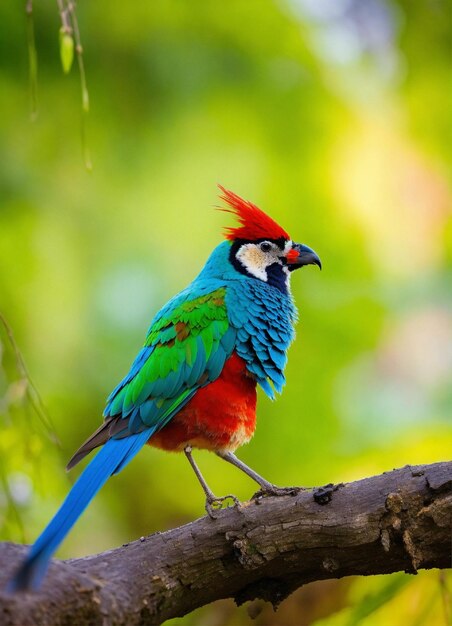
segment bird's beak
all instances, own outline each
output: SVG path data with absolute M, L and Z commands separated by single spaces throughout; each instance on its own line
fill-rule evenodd
M 306 265 L 313 264 L 317 265 L 321 269 L 322 267 L 320 259 L 316 253 L 312 249 L 305 245 L 301 244 L 296 244 L 294 243 L 286 256 L 287 265 L 290 271 L 292 271 Z

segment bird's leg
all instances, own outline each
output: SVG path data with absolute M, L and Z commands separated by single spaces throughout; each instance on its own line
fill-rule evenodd
M 192 455 L 192 447 L 189 445 L 184 448 L 185 454 L 200 483 L 203 490 L 206 496 L 206 502 L 205 507 L 207 512 L 212 519 L 216 519 L 214 513 L 222 508 L 222 503 L 229 499 L 233 500 L 235 506 L 239 506 L 240 503 L 237 497 L 233 495 L 229 495 L 222 497 L 216 497 L 207 484 L 203 476 Z
M 217 499 L 207 484 L 203 476 L 192 455 L 192 450 L 191 446 L 186 446 L 184 450 L 185 454 L 197 477 L 203 489 L 206 496 L 207 502 L 213 503 Z
M 283 495 L 295 495 L 304 488 L 298 487 L 289 487 L 281 488 L 269 482 L 240 460 L 231 452 L 216 452 L 216 454 L 226 461 L 230 463 L 241 470 L 261 486 L 261 490 L 253 497 L 257 497 L 261 495 L 274 495 L 278 496 Z

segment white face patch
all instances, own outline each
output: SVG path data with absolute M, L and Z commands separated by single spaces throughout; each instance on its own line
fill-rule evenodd
M 280 257 L 285 256 L 291 247 L 293 242 L 288 241 L 283 250 L 273 242 L 267 241 L 257 243 L 247 243 L 242 245 L 236 253 L 236 259 L 241 263 L 248 273 L 265 282 L 268 282 L 267 268 L 276 263 L 280 264 L 285 271 L 287 268 L 283 264 Z M 285 275 L 289 276 L 291 272 L 287 271 Z
M 288 253 L 292 247 L 293 246 L 293 242 L 290 240 L 289 239 L 285 245 L 283 253 L 284 256 L 288 254 Z

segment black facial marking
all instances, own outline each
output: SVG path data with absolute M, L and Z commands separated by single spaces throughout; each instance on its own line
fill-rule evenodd
M 287 241 L 287 240 L 282 237 L 281 238 L 273 240 L 270 241 L 272 241 L 283 251 L 284 251 Z
M 288 276 L 284 271 L 282 265 L 278 263 L 274 263 L 268 267 L 266 271 L 267 275 L 267 284 L 268 284 L 276 288 L 283 293 L 287 295 L 287 282 Z
M 270 242 L 275 244 L 283 251 L 287 242 L 283 237 L 275 239 L 269 238 L 262 238 L 264 237 L 252 240 L 236 239 L 233 241 L 232 248 L 237 245 L 236 251 L 238 250 L 242 244 L 257 244 L 263 242 Z

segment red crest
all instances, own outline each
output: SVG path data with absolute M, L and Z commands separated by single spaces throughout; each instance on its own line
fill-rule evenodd
M 227 190 L 219 184 L 218 186 L 222 193 L 219 198 L 227 203 L 228 208 L 220 209 L 236 215 L 241 226 L 237 227 L 229 227 L 225 228 L 225 235 L 227 239 L 232 240 L 241 239 L 251 241 L 259 239 L 281 239 L 290 240 L 288 233 L 271 218 L 255 205 L 252 203 L 243 199 L 231 191 Z

